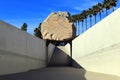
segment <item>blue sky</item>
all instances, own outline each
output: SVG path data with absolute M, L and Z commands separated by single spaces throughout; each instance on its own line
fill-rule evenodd
M 1 0 L 0 3 L 0 20 L 2 20 L 11 24 L 19 28 L 21 27 L 24 22 L 26 22 L 28 25 L 28 30 L 27 32 L 31 34 L 33 34 L 34 30 L 39 24 L 41 22 L 52 12 L 63 11 L 67 11 L 71 13 L 69 14 L 75 14 L 79 13 L 84 10 L 87 9 L 96 4 L 99 2 L 101 2 L 104 0 Z M 117 7 L 117 9 L 120 5 L 120 2 L 119 0 Z

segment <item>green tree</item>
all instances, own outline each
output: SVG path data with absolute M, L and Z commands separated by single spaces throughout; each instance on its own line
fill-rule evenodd
M 72 15 L 71 18 L 72 18 L 72 22 L 76 23 L 76 15 Z
M 27 31 L 27 23 L 23 23 L 22 28 L 21 26 L 21 30 L 26 31 Z
M 43 39 L 41 32 L 41 22 L 38 27 L 39 28 L 35 28 L 34 31 L 34 36 L 39 37 L 37 38 Z

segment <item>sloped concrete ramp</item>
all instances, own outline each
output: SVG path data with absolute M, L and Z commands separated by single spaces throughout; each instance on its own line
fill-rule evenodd
M 0 80 L 120 80 L 120 77 L 109 75 L 97 73 L 91 72 L 87 72 L 83 69 L 68 67 L 52 67 L 48 68 L 44 68 L 35 70 L 33 70 L 26 72 L 16 74 L 12 74 L 8 75 L 0 76 Z

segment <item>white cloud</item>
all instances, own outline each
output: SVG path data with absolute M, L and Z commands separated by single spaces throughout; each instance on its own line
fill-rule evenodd
M 75 10 L 77 10 L 81 11 L 85 8 L 79 7 L 74 7 Z
M 75 10 L 79 10 L 80 11 L 85 10 L 92 7 L 94 5 L 98 3 L 98 1 L 92 0 L 87 0 L 83 3 L 79 5 L 81 6 L 75 6 L 74 8 Z

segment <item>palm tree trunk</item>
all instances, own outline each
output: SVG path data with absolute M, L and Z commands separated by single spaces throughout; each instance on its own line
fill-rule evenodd
M 96 14 L 95 16 L 95 25 L 96 23 Z
M 84 31 L 83 22 L 85 21 L 82 21 L 82 34 Z
M 75 23 L 76 31 L 76 36 L 77 34 L 77 20 Z
M 85 19 L 86 23 L 85 21 L 86 25 L 86 31 L 87 29 L 87 18 Z
M 100 20 L 101 22 L 101 12 L 99 12 Z
M 108 16 L 108 10 L 106 8 L 106 16 Z
M 75 26 L 77 27 L 77 22 L 75 22 Z
M 90 28 L 92 25 L 92 18 L 90 16 Z
M 114 11 L 114 6 L 113 8 L 113 13 Z
M 77 34 L 79 35 L 78 31 L 79 29 L 78 30 L 79 26 L 79 21 L 77 21 Z
M 78 20 L 78 36 L 79 34 L 80 22 Z

